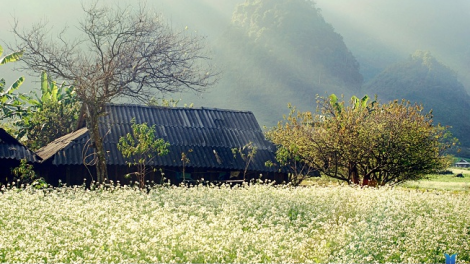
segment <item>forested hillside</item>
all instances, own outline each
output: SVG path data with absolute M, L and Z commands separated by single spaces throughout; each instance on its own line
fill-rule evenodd
M 466 156 L 470 154 L 468 148 L 470 141 L 468 134 L 470 130 L 469 116 L 470 110 L 470 97 L 467 93 L 463 85 L 458 81 L 456 73 L 441 63 L 427 51 L 417 51 L 410 56 L 408 60 L 395 64 L 389 67 L 364 86 L 364 92 L 370 94 L 376 94 L 383 100 L 405 99 L 422 104 L 429 112 L 432 108 L 435 122 L 452 127 L 451 131 L 460 141 L 462 145 L 462 154 Z
M 341 36 L 334 31 L 333 27 L 324 20 L 320 12 L 311 1 L 300 0 L 248 0 L 238 5 L 232 17 L 232 24 L 217 43 L 216 61 L 222 71 L 221 81 L 197 104 L 208 101 L 218 107 L 253 110 L 262 124 L 273 125 L 287 112 L 287 104 L 291 103 L 302 109 L 314 109 L 316 94 L 336 93 L 350 95 L 358 92 L 362 84 L 362 77 L 359 71 L 359 65 L 344 43 Z

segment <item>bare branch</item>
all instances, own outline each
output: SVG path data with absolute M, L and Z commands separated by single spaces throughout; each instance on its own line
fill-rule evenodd
M 205 52 L 203 38 L 190 35 L 185 32 L 175 32 L 158 16 L 149 13 L 144 5 L 135 11 L 129 6 L 122 8 L 118 6 L 113 7 L 99 6 L 99 0 L 88 6 L 82 6 L 86 17 L 80 23 L 78 29 L 81 33 L 75 40 L 64 39 L 67 28 L 63 29 L 56 38 L 50 37 L 52 31 L 45 22 L 39 23 L 26 30 L 20 30 L 18 20 L 14 22 L 13 31 L 16 36 L 16 49 L 25 51 L 23 58 L 24 70 L 39 72 L 46 71 L 55 79 L 64 80 L 74 85 L 78 96 L 90 115 L 100 115 L 104 105 L 118 98 L 127 97 L 141 101 L 149 100 L 156 93 L 169 93 L 190 90 L 200 92 L 216 82 L 218 74 L 210 63 L 210 59 Z M 98 119 L 87 115 L 87 124 L 95 145 L 101 140 L 96 129 Z M 103 166 L 104 156 L 100 157 L 100 151 L 97 151 L 98 163 Z

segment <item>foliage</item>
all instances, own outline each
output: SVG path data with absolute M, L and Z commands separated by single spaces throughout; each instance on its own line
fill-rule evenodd
M 132 160 L 127 162 L 130 165 L 137 166 L 137 172 L 133 173 L 137 176 L 140 184 L 140 188 L 144 188 L 145 184 L 145 176 L 149 173 L 147 165 L 150 160 L 157 156 L 166 155 L 168 152 L 169 143 L 164 141 L 163 139 L 157 139 L 155 133 L 155 125 L 151 127 L 148 127 L 147 123 L 137 124 L 134 117 L 132 120 L 132 134 L 129 133 L 125 136 L 120 138 L 117 146 L 125 158 L 129 158 Z
M 189 152 L 190 153 L 194 151 L 191 149 L 190 149 L 186 152 L 188 153 L 184 152 L 181 153 L 182 171 L 182 179 L 184 183 L 186 180 L 186 167 L 190 162 L 190 160 L 188 156 Z
M 288 170 L 288 177 L 290 182 L 295 186 L 299 185 L 303 181 L 308 178 L 311 173 L 316 170 L 305 158 L 302 154 L 300 149 L 296 142 L 292 142 L 282 141 L 282 143 L 278 142 L 283 138 L 289 138 L 294 139 L 298 136 L 295 134 L 290 134 L 298 132 L 292 130 L 287 129 L 283 130 L 276 130 L 267 131 L 266 134 L 267 139 L 273 142 L 277 142 L 276 159 L 280 166 Z M 289 103 L 289 108 L 293 109 Z
M 295 186 L 299 185 L 302 181 L 309 177 L 316 169 L 303 159 L 298 147 L 294 145 L 290 145 L 288 146 L 279 146 L 279 148 L 276 152 L 276 159 L 280 164 L 281 168 L 282 167 L 288 168 L 289 172 L 288 175 L 289 181 Z
M 237 152 L 245 163 L 245 166 L 243 174 L 243 180 L 247 179 L 246 178 L 246 174 L 250 164 L 253 160 L 257 152 L 257 148 L 250 140 L 250 142 L 239 148 L 234 148 L 232 149 L 232 153 L 235 159 L 237 158 Z
M 91 191 L 78 187 L 41 190 L 19 190 L 15 188 L 2 188 L 0 194 L 0 215 L 2 231 L 0 235 L 0 262 L 5 263 L 189 263 L 444 263 L 444 253 L 458 253 L 458 263 L 470 263 L 470 242 L 468 238 L 470 218 L 470 195 L 463 193 L 439 192 L 427 192 L 394 188 L 309 187 L 293 188 L 289 186 L 245 185 L 241 187 L 222 187 L 198 186 L 193 188 L 177 187 L 166 188 L 156 187 L 145 193 L 132 188 L 123 186 L 103 188 Z
M 21 159 L 20 164 L 19 166 L 11 169 L 12 173 L 21 184 L 30 184 L 35 180 L 37 179 L 37 176 L 34 170 L 33 165 L 27 163 L 26 159 Z
M 25 144 L 32 149 L 39 149 L 55 139 L 72 132 L 76 129 L 80 111 L 80 104 L 73 86 L 67 86 L 64 82 L 60 86 L 55 83 L 44 71 L 41 76 L 41 94 L 40 96 L 33 92 L 33 96 L 24 97 L 19 99 L 23 104 L 28 105 L 24 113 L 13 115 L 16 117 L 17 137 L 21 138 L 26 136 Z
M 374 185 L 396 184 L 404 181 L 420 179 L 426 175 L 445 168 L 448 164 L 448 160 L 443 154 L 453 143 L 452 141 L 442 142 L 449 136 L 445 128 L 439 126 L 433 126 L 431 113 L 423 114 L 423 108 L 419 105 L 413 105 L 405 101 L 395 101 L 385 104 L 380 104 L 376 101 L 369 103 L 367 95 L 361 99 L 353 97 L 349 106 L 332 94 L 329 98 L 319 97 L 318 102 L 319 107 L 315 116 L 308 112 L 301 112 L 291 107 L 291 114 L 268 133 L 268 137 L 279 147 L 278 153 L 288 151 L 291 158 L 307 164 L 327 176 L 350 183 L 365 185 Z
M 57 138 L 71 132 L 76 128 L 80 107 L 74 88 L 63 83 L 59 86 L 53 81 L 43 72 L 41 76 L 41 95 L 39 96 L 33 92 L 33 96 L 22 93 L 18 94 L 14 93 L 24 81 L 23 76 L 19 79 L 8 89 L 4 90 L 5 81 L 0 79 L 0 107 L 2 114 L 2 119 L 9 119 L 8 129 L 19 138 L 24 140 L 25 145 L 33 149 L 38 149 Z M 9 62 L 13 62 L 22 57 L 23 52 L 16 52 L 1 59 L 0 65 Z M 0 55 L 3 52 L 0 46 Z
M 13 83 L 9 88 L 5 89 L 6 81 L 2 78 L 0 81 L 0 108 L 1 112 L 0 119 L 9 118 L 15 113 L 21 113 L 25 112 L 23 103 L 18 99 L 23 98 L 24 94 L 15 94 L 14 91 L 18 89 L 24 81 L 24 77 L 21 77 Z M 19 60 L 22 57 L 23 53 L 22 51 L 18 52 L 15 52 L 4 57 L 0 57 L 0 65 L 1 65 Z M 0 56 L 2 56 L 3 52 L 2 46 L 0 46 Z
M 179 99 L 177 100 L 172 98 L 168 99 L 163 98 L 159 99 L 151 98 L 147 104 L 149 106 L 153 106 L 172 107 L 178 107 L 178 105 L 181 101 L 181 99 Z M 190 104 L 184 104 L 184 106 L 182 107 L 189 108 L 193 108 L 194 104 L 192 103 Z
M 36 72 L 46 71 L 54 77 L 74 85 L 78 98 L 83 105 L 86 121 L 92 144 L 95 150 L 97 179 L 102 183 L 107 176 L 106 160 L 102 136 L 99 130 L 99 117 L 105 114 L 104 105 L 123 96 L 140 101 L 147 101 L 156 93 L 169 93 L 190 90 L 200 92 L 217 81 L 217 74 L 209 63 L 210 59 L 205 53 L 202 38 L 191 35 L 184 31 L 176 32 L 155 13 L 150 11 L 143 5 L 134 10 L 129 6 L 122 8 L 117 4 L 113 6 L 100 5 L 98 1 L 82 6 L 85 16 L 78 28 L 79 33 L 74 34 L 74 39 L 65 39 L 64 29 L 55 40 L 49 37 L 50 32 L 46 23 L 39 23 L 27 30 L 20 30 L 16 20 L 13 29 L 19 46 L 27 51 L 24 60 L 24 69 Z
M 17 61 L 22 57 L 23 53 L 23 51 L 19 51 L 21 52 L 15 52 L 6 56 L 2 58 L 0 57 L 0 65 L 8 63 Z M 3 48 L 4 47 L 0 46 L 0 55 L 1 57 L 3 53 Z

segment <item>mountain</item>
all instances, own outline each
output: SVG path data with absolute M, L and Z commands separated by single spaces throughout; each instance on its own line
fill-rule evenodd
M 462 84 L 458 79 L 456 73 L 433 57 L 429 51 L 417 51 L 406 60 L 395 64 L 389 67 L 378 75 L 364 86 L 363 93 L 376 94 L 381 101 L 385 101 L 399 99 L 403 99 L 422 104 L 427 111 L 432 109 L 434 117 L 434 122 L 451 127 L 451 131 L 454 136 L 458 138 L 461 143 L 462 153 L 459 155 L 470 156 L 470 126 L 468 114 L 470 113 L 470 97 Z
M 238 6 L 233 14 L 231 25 L 216 44 L 215 60 L 222 71 L 221 81 L 201 98 L 191 99 L 196 105 L 210 104 L 216 107 L 239 109 L 251 109 L 262 125 L 274 126 L 288 110 L 286 104 L 291 103 L 302 110 L 314 110 L 316 94 L 323 95 L 333 93 L 351 95 L 358 91 L 362 84 L 362 77 L 359 71 L 359 64 L 346 46 L 341 36 L 326 22 L 313 2 L 302 0 L 247 0 Z
M 380 1 L 374 0 L 315 0 L 322 11 L 323 16 L 344 38 L 346 44 L 360 63 L 364 80 L 368 82 L 388 66 L 406 59 L 408 55 L 418 49 L 429 50 L 445 64 L 455 70 L 459 75 L 459 79 L 470 93 L 470 44 L 470 1 L 464 0 L 443 1 L 439 0 L 419 0 L 407 1 L 385 0 Z

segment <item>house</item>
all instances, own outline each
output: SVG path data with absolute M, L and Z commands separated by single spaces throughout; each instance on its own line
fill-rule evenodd
M 457 167 L 461 167 L 468 168 L 470 167 L 470 163 L 467 161 L 463 159 L 459 160 L 461 161 L 455 163 L 454 166 Z
M 125 175 L 136 171 L 135 167 L 128 165 L 129 160 L 125 159 L 117 147 L 119 139 L 131 132 L 131 121 L 134 117 L 137 124 L 146 123 L 150 127 L 155 125 L 157 137 L 161 138 L 170 143 L 169 154 L 162 156 L 158 156 L 149 161 L 148 165 L 155 169 L 145 178 L 157 183 L 170 181 L 172 183 L 177 184 L 184 180 L 227 181 L 233 181 L 256 178 L 269 179 L 280 183 L 287 180 L 287 174 L 279 172 L 279 168 L 265 165 L 268 160 L 275 164 L 275 146 L 264 138 L 263 133 L 252 112 L 204 108 L 176 108 L 143 106 L 139 105 L 125 104 L 121 105 L 106 105 L 106 114 L 100 118 L 100 133 L 103 137 L 109 180 L 118 181 L 122 183 L 130 181 Z M 81 129 L 59 138 L 36 152 L 43 160 L 40 173 L 49 183 L 58 184 L 58 180 L 72 185 L 77 184 L 82 184 L 85 178 L 89 181 L 95 178 L 95 158 L 93 148 L 90 143 L 90 136 L 85 124 L 81 122 Z M 252 159 L 244 158 L 234 149 L 241 149 L 250 143 L 256 151 Z M 183 155 L 187 156 L 183 163 Z
M 40 161 L 40 158 L 32 151 L 22 144 L 12 136 L 5 131 L 4 129 L 0 128 L 0 183 L 4 184 L 13 181 L 14 179 L 12 172 L 12 169 L 19 166 L 22 159 L 26 160 L 29 163 L 36 163 Z

